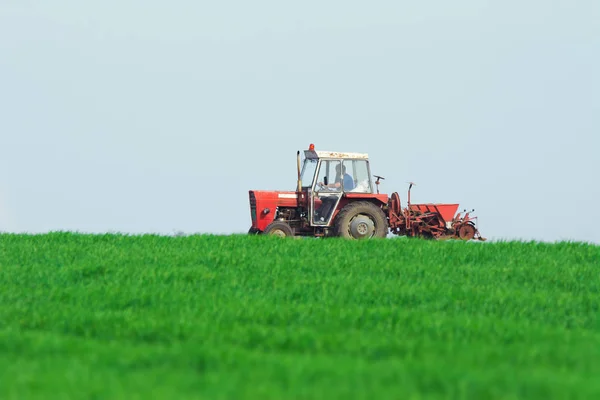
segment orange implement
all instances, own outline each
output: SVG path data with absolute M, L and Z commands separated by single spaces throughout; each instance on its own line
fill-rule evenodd
M 427 204 L 410 204 L 410 209 L 415 211 L 426 212 L 431 212 L 438 213 L 444 220 L 446 222 L 452 221 L 454 217 L 459 206 L 459 204 L 436 204 L 431 203 Z

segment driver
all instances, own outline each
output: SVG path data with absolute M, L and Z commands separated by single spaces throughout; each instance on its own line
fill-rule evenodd
M 329 188 L 339 188 L 343 185 L 344 191 L 351 191 L 354 187 L 354 180 L 350 175 L 346 173 L 346 166 L 339 164 L 335 166 L 336 172 L 336 178 L 334 182 L 326 185 L 322 182 L 318 182 L 318 185 Z
M 339 192 L 343 184 L 344 191 L 351 191 L 354 187 L 354 180 L 350 175 L 346 173 L 346 166 L 339 164 L 335 166 L 336 172 L 336 177 L 334 182 L 326 185 L 322 182 L 318 182 L 318 185 L 324 188 L 332 188 Z M 326 197 L 322 197 L 322 205 L 315 212 L 315 217 L 321 221 L 325 221 L 329 219 L 330 214 L 337 201 L 337 196 L 328 196 Z

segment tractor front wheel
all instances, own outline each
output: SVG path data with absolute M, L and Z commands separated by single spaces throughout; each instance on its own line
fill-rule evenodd
M 369 202 L 363 201 L 358 201 L 346 205 L 339 213 L 336 218 L 334 229 L 336 236 L 352 239 L 367 239 L 375 237 L 385 238 L 387 234 L 388 228 L 386 217 L 381 208 Z
M 277 236 L 282 237 L 286 237 L 294 235 L 291 227 L 286 222 L 280 221 L 274 221 L 265 228 L 264 234 Z

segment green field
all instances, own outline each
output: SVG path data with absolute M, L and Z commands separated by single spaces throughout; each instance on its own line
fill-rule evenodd
M 293 399 L 524 398 L 600 398 L 600 246 L 579 243 L 548 244 L 515 242 L 482 243 L 444 242 L 402 239 L 379 239 L 359 242 L 336 239 L 286 239 L 246 235 L 168 237 L 55 233 L 44 235 L 0 235 L 0 399 L 54 398 Z

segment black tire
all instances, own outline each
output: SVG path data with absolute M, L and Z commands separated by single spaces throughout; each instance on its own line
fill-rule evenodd
M 340 211 L 335 220 L 334 227 L 335 235 L 341 237 L 349 239 L 367 239 L 377 237 L 382 238 L 386 237 L 388 230 L 387 218 L 381 208 L 367 201 L 356 201 L 348 204 Z
M 252 227 L 250 228 L 249 229 L 248 234 L 251 235 L 256 235 L 260 233 L 261 232 L 257 229 Z
M 264 234 L 269 235 L 273 235 L 283 237 L 294 236 L 292 228 L 286 222 L 280 221 L 274 221 L 265 228 Z

